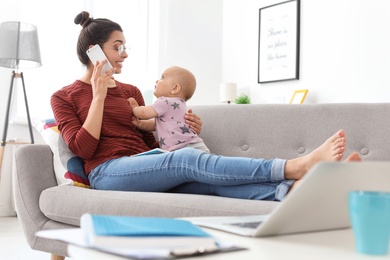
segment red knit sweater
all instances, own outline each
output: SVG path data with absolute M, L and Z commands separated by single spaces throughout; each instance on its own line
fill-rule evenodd
M 139 130 L 131 123 L 132 119 L 132 113 L 128 100 L 129 96 L 135 98 L 139 105 L 144 105 L 144 101 L 140 90 L 134 86 L 116 81 L 117 88 L 109 88 L 105 101 L 100 139 L 96 139 L 85 129 L 82 126 L 86 119 L 92 99 L 92 86 L 81 81 L 77 80 L 72 84 L 63 88 L 52 95 L 51 100 L 51 104 L 58 127 L 64 140 L 74 154 L 80 156 L 84 161 L 84 166 L 86 175 L 95 167 L 107 160 L 124 156 L 128 156 L 158 147 L 153 134 Z

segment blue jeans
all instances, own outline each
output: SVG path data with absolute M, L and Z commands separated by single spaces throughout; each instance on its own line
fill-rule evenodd
M 292 185 L 293 181 L 284 179 L 284 169 L 286 161 L 279 159 L 268 160 L 237 157 L 229 157 L 210 154 L 191 148 L 184 148 L 171 152 L 153 155 L 131 157 L 123 157 L 109 160 L 96 167 L 87 175 L 92 188 L 102 190 L 138 191 L 153 192 L 173 192 L 217 195 L 226 197 L 247 199 L 266 200 L 282 200 Z

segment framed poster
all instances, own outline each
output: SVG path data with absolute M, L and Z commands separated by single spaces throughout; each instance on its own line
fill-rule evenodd
M 299 79 L 299 49 L 300 27 L 300 0 L 292 0 L 259 9 L 259 29 L 258 52 L 258 83 L 263 83 Z

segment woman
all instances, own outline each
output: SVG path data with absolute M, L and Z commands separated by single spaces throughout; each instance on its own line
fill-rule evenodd
M 290 189 L 295 180 L 301 179 L 310 167 L 322 160 L 338 161 L 342 158 L 345 146 L 345 135 L 343 130 L 338 131 L 313 152 L 303 157 L 290 160 L 275 159 L 271 160 L 227 157 L 210 154 L 191 148 L 185 148 L 172 152 L 146 156 L 131 156 L 159 146 L 153 135 L 138 129 L 132 124 L 131 107 L 127 100 L 132 97 L 141 105 L 145 104 L 140 92 L 136 87 L 116 81 L 112 75 L 121 73 L 123 62 L 128 56 L 125 47 L 126 41 L 121 28 L 118 24 L 106 19 L 91 19 L 86 11 L 75 17 L 75 23 L 82 26 L 77 46 L 78 58 L 87 67 L 85 74 L 78 80 L 53 94 L 51 104 L 60 131 L 71 151 L 83 159 L 85 171 L 93 188 L 105 190 L 140 191 L 162 192 L 167 191 L 207 194 L 246 199 L 282 200 Z M 89 61 L 86 51 L 96 44 L 100 45 L 113 68 L 101 75 L 101 70 L 106 61 L 94 64 Z M 195 114 L 187 114 L 187 121 L 198 134 L 200 131 L 201 121 Z M 349 159 L 358 159 L 355 153 Z

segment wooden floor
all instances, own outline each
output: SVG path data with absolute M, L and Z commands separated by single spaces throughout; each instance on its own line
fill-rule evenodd
M 33 250 L 29 247 L 24 236 L 21 228 L 18 221 L 17 217 L 0 217 L 0 259 L 3 260 L 50 260 L 50 254 L 44 252 Z M 71 258 L 66 258 L 68 260 Z

